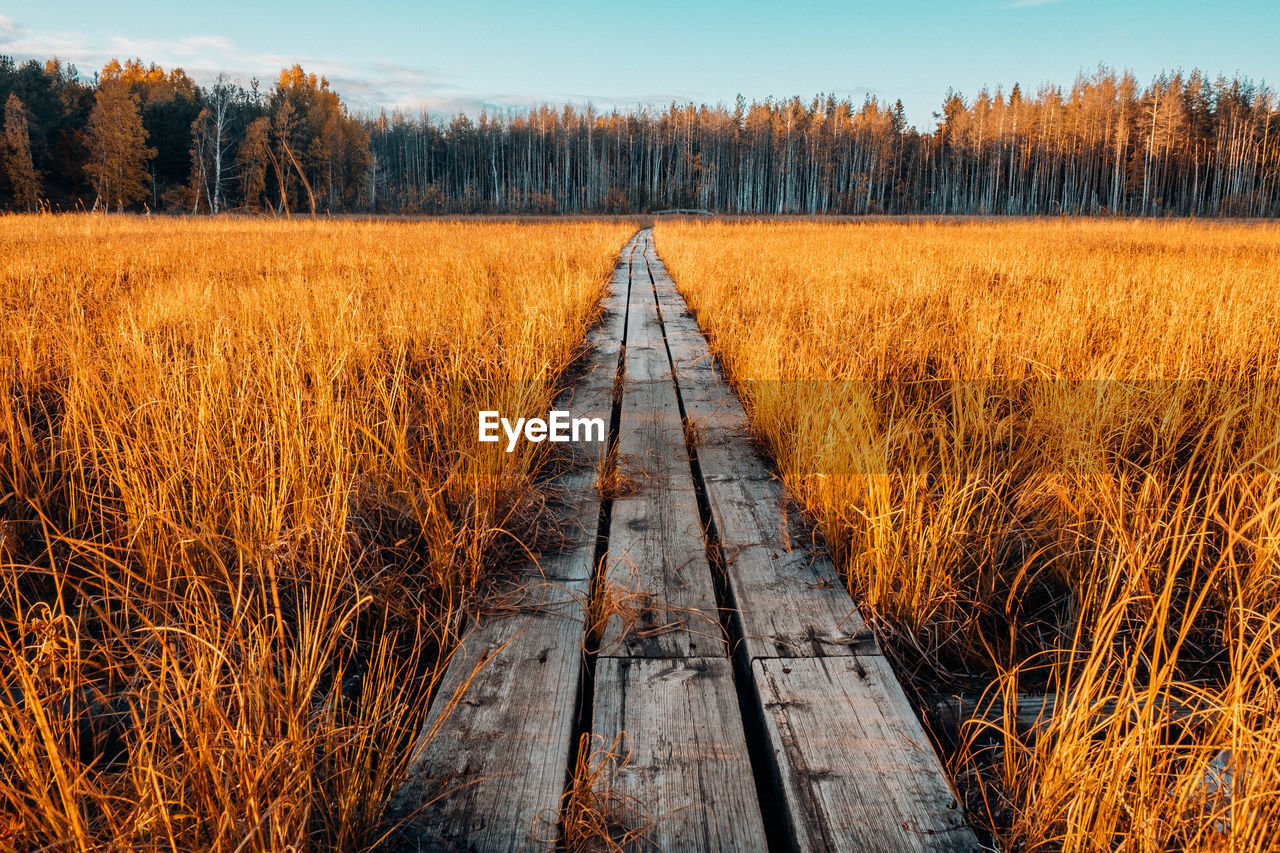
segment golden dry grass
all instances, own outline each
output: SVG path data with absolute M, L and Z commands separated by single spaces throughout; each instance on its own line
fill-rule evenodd
M 557 820 L 564 828 L 559 847 L 569 853 L 628 853 L 632 851 L 649 849 L 655 846 L 648 837 L 655 824 L 654 818 L 647 813 L 643 803 L 614 789 L 613 780 L 625 767 L 634 770 L 632 751 L 628 737 L 624 731 L 607 744 L 601 736 L 584 733 L 580 736 L 574 770 Z
M 903 671 L 925 692 L 979 691 L 1008 700 L 1004 717 L 967 728 L 951 763 L 975 821 L 990 828 L 1005 849 L 1262 851 L 1280 846 L 1280 308 L 1280 229 L 1273 225 L 1065 221 L 985 223 L 660 223 L 657 245 L 746 402 L 755 428 L 778 461 L 782 475 L 821 525 L 848 580 Z M 1019 733 L 1012 710 L 1018 694 L 1051 694 L 1057 700 L 1047 725 Z
M 616 254 L 631 228 L 621 223 L 518 224 L 204 221 L 79 217 L 4 217 L 0 224 L 0 615 L 0 849 L 150 849 L 201 850 L 364 849 L 377 841 L 441 651 L 465 596 L 538 539 L 538 501 L 531 488 L 547 446 L 521 443 L 514 454 L 476 440 L 476 409 L 495 408 L 513 417 L 545 415 L 562 374 L 578 355 Z

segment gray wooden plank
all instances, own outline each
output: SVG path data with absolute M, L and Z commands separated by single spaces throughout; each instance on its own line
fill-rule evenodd
M 765 835 L 728 660 L 719 657 L 674 659 L 599 659 L 594 711 L 594 731 L 606 744 L 625 731 L 632 758 L 608 780 L 612 791 L 634 799 L 653 822 L 645 837 L 653 850 L 766 851 Z
M 597 482 L 607 451 L 607 442 L 584 441 L 554 446 L 553 474 L 543 486 L 553 521 L 552 525 L 563 541 L 536 559 L 537 572 L 545 579 L 589 579 L 596 568 L 590 554 L 567 558 L 560 556 L 595 541 L 597 535 L 601 500 Z M 587 360 L 580 375 L 558 395 L 553 405 L 555 409 L 570 412 L 573 417 L 600 418 L 608 426 L 612 411 L 615 381 L 620 355 L 622 333 L 628 295 L 629 265 L 626 259 L 634 240 L 624 249 L 602 304 L 604 309 L 599 321 L 587 334 Z
M 684 339 L 676 338 L 671 340 L 673 356 L 676 360 L 682 398 L 687 418 L 695 425 L 699 444 L 713 445 L 731 443 L 753 444 L 755 439 L 748 418 L 727 384 L 715 378 L 716 372 L 701 368 L 686 369 L 679 366 L 683 359 L 679 356 L 687 345 Z
M 753 447 L 755 439 L 743 406 L 725 378 L 696 322 L 691 319 L 684 321 L 693 328 L 667 328 L 667 339 L 687 419 L 692 426 L 691 433 L 700 456 L 718 459 L 719 465 L 703 466 L 705 477 L 708 467 L 717 476 L 739 479 L 771 479 L 773 475 L 768 465 L 757 454 L 740 452 L 742 446 Z M 655 287 L 664 317 L 687 312 L 671 278 L 662 266 L 655 274 Z
M 596 484 L 607 453 L 607 441 L 582 441 L 554 446 L 551 466 L 556 472 L 541 485 L 551 519 L 550 526 L 562 541 L 535 558 L 533 570 L 544 579 L 589 580 L 594 572 L 594 547 L 598 533 L 602 497 Z M 555 404 L 557 409 L 571 412 L 574 417 L 602 418 L 607 428 L 611 415 L 613 393 L 611 377 L 607 386 L 589 376 L 583 383 L 559 395 Z
M 575 698 L 583 660 L 582 642 L 588 584 L 583 580 L 556 584 L 538 584 L 528 588 L 507 614 L 485 618 L 465 637 L 452 658 L 414 750 L 407 783 L 401 787 L 393 807 L 396 814 L 408 816 L 401 830 L 401 849 L 431 850 L 518 851 L 553 849 L 573 730 Z
M 723 550 L 735 600 L 749 604 L 737 608 L 745 651 L 749 658 L 828 656 L 879 653 L 877 641 L 857 610 L 830 562 L 805 549 L 788 550 L 769 546 L 754 545 Z
M 763 701 L 765 720 L 791 813 L 795 847 L 803 851 L 845 851 L 897 853 L 979 850 L 979 845 L 944 777 L 940 764 L 885 660 L 876 655 L 863 657 L 756 660 L 752 670 Z
M 618 460 L 634 489 L 614 498 L 603 584 L 596 589 L 596 612 L 608 614 L 599 649 L 603 655 L 659 657 L 699 656 L 723 652 L 723 637 L 676 393 L 652 288 L 641 262 L 633 272 L 625 360 L 625 379 L 618 433 Z
M 683 301 L 660 260 L 653 256 L 648 262 L 664 317 L 674 317 L 666 332 L 678 385 L 690 421 L 713 528 L 721 545 L 755 691 L 764 710 L 766 735 L 778 767 L 796 847 L 802 850 L 971 850 L 978 845 L 954 800 L 939 763 L 902 690 L 827 557 L 808 538 L 790 495 L 752 448 L 744 411 L 709 353 L 705 338 L 687 323 Z
M 626 353 L 627 370 L 626 379 L 628 386 L 644 383 L 672 383 L 672 377 L 669 359 L 659 331 L 655 341 L 652 337 L 652 330 L 643 328 L 634 328 L 635 323 L 629 323 L 629 332 Z M 674 401 L 674 387 L 672 398 Z
M 742 434 L 732 439 L 721 432 L 719 439 L 707 439 L 705 432 L 696 432 L 697 438 L 696 448 L 704 479 L 708 481 L 768 481 L 778 479 L 777 475 L 769 464 L 761 458 L 755 444 Z
M 736 477 L 717 459 L 699 454 L 700 465 L 717 473 L 702 483 L 726 563 L 727 579 L 734 598 L 749 656 L 754 657 L 825 655 L 875 652 L 877 645 L 829 557 L 815 544 L 813 533 L 778 480 Z M 739 457 L 751 452 L 739 446 Z
M 856 649 L 875 651 L 875 643 L 828 558 L 816 551 L 806 525 L 788 492 L 746 440 L 745 415 L 733 392 L 714 370 L 705 339 L 699 332 L 668 332 L 668 342 L 686 412 L 693 407 L 702 413 L 702 420 L 691 414 L 689 419 L 696 424 L 695 445 L 712 522 L 726 560 L 727 578 L 738 612 L 748 656 L 757 656 L 850 654 Z M 685 305 L 660 260 L 649 262 L 664 317 L 681 315 Z
M 692 418 L 707 420 L 709 426 L 721 426 L 734 429 L 749 429 L 749 423 L 737 395 L 731 392 L 726 394 L 729 384 L 720 365 L 711 352 L 708 342 L 700 327 L 688 310 L 672 279 L 659 259 L 651 267 L 656 295 L 664 320 L 666 335 L 680 384 L 687 414 Z
M 746 461 L 723 467 L 720 459 L 708 454 L 706 458 L 699 453 L 699 461 L 704 473 L 704 484 L 715 528 L 722 542 L 735 547 L 775 544 L 785 548 L 812 547 L 815 543 L 802 514 L 779 479 L 735 477 L 737 466 L 747 467 Z M 739 446 L 738 454 L 745 457 L 755 455 L 751 449 Z
M 636 495 L 613 502 L 609 545 L 604 581 L 595 591 L 597 612 L 608 612 L 608 620 L 600 642 L 600 654 L 618 656 L 671 657 L 724 654 L 724 640 L 692 484 L 680 487 L 651 468 Z
M 685 303 L 669 303 L 662 298 L 662 294 L 658 294 L 659 300 L 659 306 L 662 312 L 664 324 L 669 334 L 678 333 L 688 333 L 701 335 L 701 329 L 696 319 Z
M 573 735 L 577 689 L 582 676 L 587 598 L 593 569 L 601 501 L 595 479 L 606 444 L 592 442 L 564 446 L 549 486 L 551 512 L 566 541 L 528 566 L 499 610 L 478 615 L 449 662 L 415 747 L 407 778 L 393 802 L 393 813 L 405 818 L 400 840 L 402 849 L 502 851 L 552 849 Z M 628 294 L 632 240 L 623 252 L 604 299 L 601 319 L 588 333 L 585 372 L 556 399 L 556 407 L 582 417 L 610 418 Z

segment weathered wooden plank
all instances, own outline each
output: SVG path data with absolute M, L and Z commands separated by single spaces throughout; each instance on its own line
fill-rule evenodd
M 724 378 L 709 349 L 706 339 L 694 325 L 694 330 L 667 330 L 667 341 L 674 366 L 691 438 L 700 456 L 719 464 L 703 464 L 703 473 L 738 480 L 773 479 L 772 469 L 756 453 L 741 451 L 753 449 L 755 441 L 748 418 L 740 402 Z M 674 306 L 684 304 L 669 277 L 664 272 L 657 276 L 657 292 L 663 307 L 664 317 L 674 312 Z
M 832 565 L 808 549 L 785 550 L 777 547 L 754 545 L 723 550 L 726 567 L 737 609 L 744 647 L 748 658 L 799 657 L 879 653 L 877 642 L 854 605 Z
M 744 642 L 751 657 L 803 656 L 875 651 L 875 642 L 831 561 L 813 539 L 813 534 L 779 480 L 737 475 L 739 467 L 750 467 L 741 458 L 755 455 L 747 448 L 738 446 L 735 460 L 727 448 L 724 456 L 698 452 L 704 476 L 703 486 L 726 565 L 726 574 L 742 626 Z
M 937 759 L 902 690 L 826 555 L 808 537 L 789 493 L 752 447 L 745 413 L 710 354 L 705 337 L 690 322 L 682 299 L 657 256 L 648 259 L 656 294 L 667 325 L 666 338 L 693 440 L 714 530 L 720 542 L 754 690 L 764 710 L 766 736 L 777 763 L 795 846 L 802 850 L 970 850 L 978 846 L 954 800 Z
M 552 849 L 574 732 L 577 691 L 583 672 L 586 602 L 593 570 L 601 502 L 595 479 L 606 444 L 592 442 L 565 446 L 550 485 L 550 509 L 565 540 L 562 547 L 540 556 L 498 611 L 473 617 L 472 627 L 449 662 L 415 749 L 405 784 L 399 790 L 392 810 L 405 819 L 399 845 L 402 849 L 503 851 Z M 587 334 L 588 349 L 583 374 L 556 399 L 556 407 L 582 417 L 610 419 L 628 296 L 632 241 L 624 251 L 605 296 L 601 321 Z
M 625 474 L 627 491 L 613 501 L 605 581 L 598 591 L 598 612 L 617 611 L 609 618 L 601 644 L 601 653 L 652 656 L 678 656 L 710 654 L 721 638 L 716 601 L 674 389 L 670 379 L 663 382 L 645 382 L 626 385 L 619 427 L 618 463 Z M 632 364 L 628 347 L 628 370 Z
M 687 332 L 701 335 L 701 329 L 695 317 L 683 300 L 676 302 L 666 299 L 664 293 L 658 293 L 657 296 L 665 327 L 671 332 Z M 650 268 L 650 273 L 656 285 L 657 274 Z
M 749 423 L 738 398 L 732 392 L 720 366 L 714 357 L 697 321 L 691 315 L 664 265 L 659 260 L 651 266 L 655 292 L 664 321 L 666 336 L 679 380 L 687 414 L 691 419 L 706 420 L 707 430 L 717 426 L 734 429 L 749 430 Z
M 704 336 L 691 330 L 672 332 L 669 328 L 667 339 L 686 413 L 694 409 L 702 414 L 688 416 L 696 426 L 692 433 L 713 525 L 726 560 L 727 578 L 738 612 L 748 655 L 768 657 L 849 654 L 855 649 L 874 652 L 876 645 L 830 561 L 818 553 L 789 494 L 746 440 L 746 417 L 731 389 L 716 374 Z M 660 261 L 650 263 L 664 317 L 680 316 L 684 304 Z
M 607 745 L 625 731 L 632 759 L 609 779 L 611 790 L 635 800 L 653 822 L 645 836 L 651 850 L 766 851 L 765 836 L 728 660 L 717 657 L 674 659 L 599 659 L 594 710 L 594 731 Z
M 753 663 L 753 675 L 762 700 L 766 724 L 787 800 L 796 849 L 807 851 L 880 851 L 896 853 L 978 850 L 979 845 L 943 775 L 941 768 L 885 658 L 874 656 L 758 660 Z
M 815 543 L 799 510 L 781 482 L 775 478 L 745 478 L 732 476 L 739 467 L 745 467 L 749 463 L 741 462 L 725 471 L 718 457 L 699 454 L 699 461 L 704 473 L 704 484 L 715 529 L 722 542 L 735 547 L 754 545 L 777 545 L 785 548 L 804 547 L 812 549 Z M 739 446 L 738 453 L 742 456 L 754 455 L 752 450 Z
M 692 484 L 678 488 L 671 479 L 662 480 L 662 469 L 649 469 L 637 495 L 614 501 L 604 582 L 596 591 L 596 612 L 609 615 L 599 648 L 602 654 L 620 656 L 671 657 L 724 654 L 723 637 Z
M 660 336 L 654 344 L 645 336 L 629 336 L 626 351 L 626 360 L 627 364 L 626 381 L 629 385 L 664 382 L 668 384 L 672 382 L 670 365 L 665 348 Z M 649 330 L 632 330 L 645 332 Z M 672 399 L 674 401 L 674 387 Z
M 596 612 L 608 617 L 599 648 L 604 655 L 659 657 L 699 656 L 723 652 L 723 641 L 710 566 L 707 557 L 676 391 L 649 278 L 637 263 L 629 302 L 624 391 L 618 430 L 618 463 L 629 485 L 613 502 L 604 583 L 597 587 Z
M 715 372 L 704 368 L 686 369 L 676 366 L 687 419 L 693 424 L 698 445 L 744 444 L 750 446 L 754 443 L 754 436 L 748 419 L 740 404 L 726 384 L 715 379 Z M 679 357 L 686 345 L 682 338 L 672 340 L 672 351 L 678 365 L 684 360 Z M 761 464 L 761 471 L 768 470 Z
M 584 441 L 558 445 L 552 466 L 556 471 L 543 486 L 556 535 L 563 541 L 535 559 L 532 571 L 544 579 L 589 580 L 594 572 L 594 547 L 598 533 L 602 498 L 598 486 L 598 479 L 607 451 L 607 441 Z M 578 397 L 564 393 L 557 400 L 555 408 L 571 412 L 574 417 L 601 418 L 607 430 L 611 414 L 613 392 L 611 380 L 607 388 L 595 383 L 577 387 Z
M 587 582 L 571 582 L 531 586 L 509 614 L 485 618 L 464 638 L 449 665 L 414 752 L 407 783 L 400 789 L 395 805 L 396 814 L 408 816 L 401 831 L 400 849 L 499 851 L 551 850 L 554 846 L 558 814 L 573 735 L 575 697 L 581 673 Z
M 755 444 L 742 435 L 732 440 L 724 437 L 719 440 L 708 440 L 703 432 L 698 432 L 696 448 L 704 479 L 708 481 L 759 481 L 764 482 L 779 479 L 772 467 L 761 458 Z
M 556 472 L 544 486 L 556 530 L 564 542 L 536 558 L 536 572 L 546 579 L 589 580 L 595 570 L 593 555 L 579 551 L 574 558 L 565 555 L 594 542 L 598 533 L 601 498 L 597 485 L 607 451 L 607 441 L 585 441 L 556 446 L 553 468 Z M 628 292 L 628 249 L 624 250 L 604 300 L 605 311 L 599 322 L 588 333 L 588 356 L 581 375 L 557 396 L 553 408 L 571 413 L 573 417 L 600 418 L 607 427 L 612 413 L 615 380 L 619 361 Z

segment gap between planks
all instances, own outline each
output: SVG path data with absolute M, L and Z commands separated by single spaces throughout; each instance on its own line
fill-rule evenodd
M 723 377 L 702 334 L 650 240 L 646 244 L 648 266 L 665 329 L 665 340 L 689 435 L 697 438 L 689 452 L 705 502 L 709 546 L 718 553 L 741 635 L 734 650 L 745 707 L 760 715 L 767 739 L 774 792 L 784 800 L 790 848 L 799 850 L 876 851 L 966 851 L 979 849 L 925 732 L 827 555 L 806 545 L 793 500 L 751 447 L 746 413 Z
M 601 444 L 575 445 L 563 471 L 551 480 L 552 505 L 566 546 L 528 566 L 514 590 L 525 588 L 520 600 L 493 617 L 475 618 L 450 659 L 410 759 L 407 778 L 394 799 L 391 812 L 401 822 L 386 846 L 397 851 L 552 851 L 558 840 L 560 807 L 576 734 L 577 699 L 584 668 L 583 648 L 590 586 L 595 568 L 601 501 L 595 482 L 607 449 Z M 602 417 L 614 429 L 614 381 L 622 351 L 633 237 L 616 266 L 605 297 L 603 317 L 588 336 L 589 352 L 582 378 L 556 400 L 556 406 L 589 417 Z
M 613 370 L 623 366 L 622 401 L 610 430 L 637 489 L 612 499 L 605 561 L 593 595 L 616 596 L 620 609 L 606 625 L 582 717 L 605 744 L 625 733 L 632 759 L 608 780 L 654 820 L 645 837 L 656 849 L 978 850 L 919 722 L 828 558 L 815 548 L 785 489 L 751 447 L 748 421 L 655 250 L 650 230 L 631 239 L 615 271 L 595 349 L 606 360 L 590 365 L 573 402 L 613 400 Z M 596 553 L 575 536 L 574 555 L 541 561 L 545 581 L 518 616 L 479 623 L 448 668 L 441 698 L 476 674 L 450 715 L 433 706 L 401 808 L 419 805 L 418 835 L 406 834 L 404 849 L 549 850 L 573 738 L 575 680 L 582 679 L 586 587 Z M 595 492 L 572 468 L 562 481 L 569 495 Z M 722 621 L 713 570 L 737 612 Z M 581 519 L 584 532 L 600 514 L 600 499 L 591 493 Z M 785 828 L 786 838 L 764 832 L 761 804 Z M 454 791 L 423 808 L 421 803 L 443 783 Z M 475 673 L 476 655 L 489 661 Z

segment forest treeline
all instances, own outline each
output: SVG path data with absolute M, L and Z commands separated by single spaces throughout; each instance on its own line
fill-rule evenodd
M 1280 216 L 1280 97 L 1240 77 L 1211 79 L 1198 71 L 1162 74 L 1144 88 L 1130 73 L 1101 68 L 1066 89 L 1048 84 L 1029 94 L 1019 86 L 945 98 L 931 131 L 908 127 L 903 108 L 869 97 L 860 104 L 828 96 L 709 106 L 679 105 L 626 112 L 564 107 L 446 119 L 423 115 L 354 116 L 325 80 L 296 66 L 283 71 L 270 89 L 221 77 L 209 86 L 197 85 L 184 71 L 112 61 L 88 83 L 71 64 L 0 59 L 0 102 L 4 103 L 0 161 L 0 206 L 16 210 L 127 209 L 216 213 L 220 211 L 446 213 L 644 212 L 681 207 L 742 214 L 1072 214 Z

